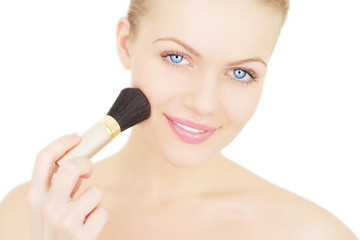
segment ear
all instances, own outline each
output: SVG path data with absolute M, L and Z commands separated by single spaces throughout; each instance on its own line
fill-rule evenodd
M 128 19 L 124 17 L 119 20 L 117 27 L 116 38 L 117 50 L 120 60 L 125 68 L 127 69 L 131 69 L 131 57 L 129 45 L 130 24 Z

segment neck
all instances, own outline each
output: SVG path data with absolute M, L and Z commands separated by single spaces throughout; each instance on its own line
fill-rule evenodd
M 166 202 L 179 200 L 214 192 L 220 188 L 224 188 L 224 179 L 229 176 L 229 171 L 233 167 L 232 163 L 228 160 L 219 152 L 205 160 L 200 165 L 190 168 L 181 168 L 173 165 L 169 161 L 159 154 L 155 152 L 151 145 L 144 138 L 135 126 L 131 133 L 128 141 L 122 150 L 112 157 L 115 162 L 118 179 L 118 183 L 134 194 L 148 200 L 158 202 Z

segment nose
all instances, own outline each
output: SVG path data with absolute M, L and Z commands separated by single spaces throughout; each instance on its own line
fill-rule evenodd
M 212 115 L 216 113 L 219 109 L 220 103 L 220 91 L 216 77 L 206 77 L 208 78 L 203 78 L 199 80 L 191 81 L 192 83 L 184 97 L 183 102 L 185 106 L 199 115 Z

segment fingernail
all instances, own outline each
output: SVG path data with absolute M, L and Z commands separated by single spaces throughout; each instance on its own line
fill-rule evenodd
M 79 134 L 77 133 L 73 133 L 71 134 L 70 135 L 70 136 L 75 137 L 79 137 Z

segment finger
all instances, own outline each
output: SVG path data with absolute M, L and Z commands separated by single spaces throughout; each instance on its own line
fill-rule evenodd
M 105 225 L 108 220 L 108 214 L 106 210 L 102 208 L 97 208 L 89 215 L 84 224 L 84 228 L 83 228 L 86 239 L 97 239 L 101 231 Z
M 65 203 L 71 201 L 71 195 L 75 188 L 78 181 L 81 176 L 90 174 L 92 170 L 92 164 L 89 159 L 90 158 L 84 157 L 77 157 L 69 159 L 62 164 L 59 168 L 57 173 L 54 177 L 52 183 L 49 193 L 50 198 L 54 199 L 61 204 L 61 203 Z
M 73 199 L 76 193 L 79 189 L 82 183 L 83 179 L 84 178 L 80 177 L 77 182 L 72 192 L 70 197 L 72 198 L 70 199 Z
M 100 204 L 102 195 L 101 191 L 97 188 L 95 187 L 89 187 L 83 192 L 75 199 L 71 202 L 70 207 L 71 213 L 75 223 L 79 223 L 79 225 L 82 225 L 86 219 L 87 216 Z
M 91 177 L 92 172 L 89 173 L 85 175 L 82 175 L 78 180 L 74 188 L 72 193 L 71 194 L 71 198 L 75 198 L 74 197 L 76 193 L 79 189 L 82 183 L 83 179 L 87 179 Z
M 63 136 L 57 139 L 50 144 L 38 153 L 33 171 L 31 183 L 29 191 L 33 194 L 38 195 L 42 194 L 47 191 L 48 191 L 51 185 L 51 180 L 53 176 L 55 165 L 55 161 L 63 155 L 70 149 L 76 145 L 80 141 L 81 137 L 73 135 L 69 135 Z

